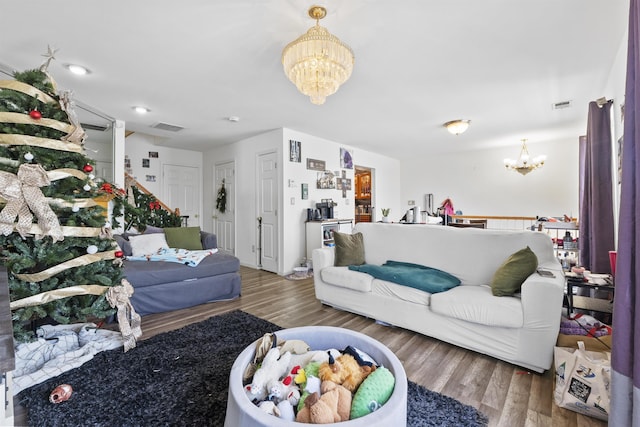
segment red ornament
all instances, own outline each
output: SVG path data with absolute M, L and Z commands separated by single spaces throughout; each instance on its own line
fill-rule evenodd
M 31 110 L 29 113 L 30 117 L 33 119 L 38 120 L 42 118 L 42 114 L 37 110 Z
M 113 188 L 112 188 L 111 184 L 107 183 L 103 183 L 101 187 L 102 190 L 110 194 L 113 192 Z
M 83 166 L 83 171 L 87 173 L 89 173 L 93 171 L 93 166 L 89 164 L 87 164 Z
M 115 257 L 120 258 L 124 257 L 124 252 L 122 250 L 118 250 L 114 252 Z

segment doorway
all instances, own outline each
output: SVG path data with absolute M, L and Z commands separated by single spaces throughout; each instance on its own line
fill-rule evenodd
M 162 200 L 173 209 L 178 208 L 181 216 L 188 216 L 187 221 L 189 226 L 200 226 L 200 220 L 199 216 L 200 210 L 200 168 L 194 167 L 165 164 L 163 166 L 163 189 Z
M 267 271 L 278 273 L 278 252 L 279 248 L 278 241 L 278 219 L 277 215 L 278 197 L 278 189 L 277 152 L 271 152 L 258 155 L 258 217 L 262 219 L 259 221 L 258 242 L 258 266 Z
M 374 221 L 374 206 L 372 202 L 374 193 L 374 182 L 373 169 L 368 167 L 355 165 L 355 189 L 354 196 L 355 200 L 354 205 L 355 212 L 354 213 L 355 223 L 364 222 L 370 222 Z
M 235 255 L 235 163 L 232 161 L 224 163 L 215 164 L 215 179 L 214 186 L 216 194 L 213 195 L 215 201 L 218 192 L 224 181 L 224 186 L 226 193 L 226 200 L 225 211 L 221 212 L 216 209 L 213 216 L 213 230 L 215 231 L 217 238 L 218 249 L 221 253 L 225 253 L 231 255 Z

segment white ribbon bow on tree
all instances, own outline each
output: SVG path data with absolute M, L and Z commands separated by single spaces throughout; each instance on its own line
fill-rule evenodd
M 14 227 L 22 237 L 28 236 L 33 220 L 33 213 L 37 217 L 39 225 L 44 235 L 52 236 L 54 242 L 64 240 L 64 235 L 55 212 L 51 208 L 40 188 L 51 184 L 47 173 L 40 164 L 20 164 L 17 175 L 0 170 L 0 195 L 7 201 L 6 205 L 0 213 L 0 233 L 6 236 L 14 232 Z M 18 216 L 18 224 L 13 223 Z M 35 238 L 42 238 L 41 234 Z

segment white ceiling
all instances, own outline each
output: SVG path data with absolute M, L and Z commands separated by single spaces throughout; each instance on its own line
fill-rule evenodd
M 103 2 L 83 0 L 34 0 L 5 2 L 2 6 L 2 40 L 0 44 L 0 62 L 19 70 L 38 68 L 49 45 L 59 50 L 49 70 L 61 88 L 72 90 L 76 99 L 127 123 L 126 129 L 159 136 L 159 144 L 201 151 L 277 128 L 286 127 L 345 144 L 401 158 L 437 153 L 443 150 L 467 150 L 519 144 L 520 138 L 528 138 L 530 143 L 576 137 L 585 132 L 587 103 L 600 97 L 627 26 L 629 0 L 395 0 L 335 0 L 320 2 L 309 0 L 112 0 Z M 353 48 L 356 58 L 353 75 L 323 106 L 312 105 L 285 77 L 280 60 L 283 47 L 315 24 L 307 15 L 308 8 L 315 3 L 326 5 L 329 14 L 320 24 Z M 455 137 L 447 133 L 442 123 L 459 117 L 473 121 L 467 133 Z M 62 67 L 67 63 L 80 63 L 93 71 L 86 77 L 73 76 Z M 159 122 L 185 127 L 178 133 L 156 131 L 149 126 Z M 133 112 L 132 105 L 148 106 L 152 111 L 144 117 Z M 553 110 L 552 103 L 571 100 L 573 108 Z M 226 120 L 231 116 L 241 117 L 237 124 Z

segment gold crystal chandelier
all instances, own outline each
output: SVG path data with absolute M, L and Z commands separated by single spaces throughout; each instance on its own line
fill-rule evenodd
M 531 159 L 526 145 L 526 139 L 522 139 L 522 145 L 519 157 L 517 160 L 509 159 L 504 159 L 504 165 L 508 170 L 512 170 L 518 172 L 523 175 L 525 175 L 534 170 L 539 168 L 543 166 L 546 159 L 546 155 L 541 155 L 534 157 L 536 158 Z
M 338 89 L 351 75 L 354 63 L 354 55 L 350 47 L 331 34 L 323 27 L 319 26 L 319 20 L 326 16 L 326 8 L 319 6 L 312 6 L 308 12 L 309 16 L 316 20 L 316 25 L 310 28 L 306 33 L 287 45 L 284 49 L 282 55 L 282 61 L 285 73 L 290 80 L 294 83 L 300 92 L 310 97 L 312 103 L 318 105 L 324 104 L 327 96 L 334 94 Z

